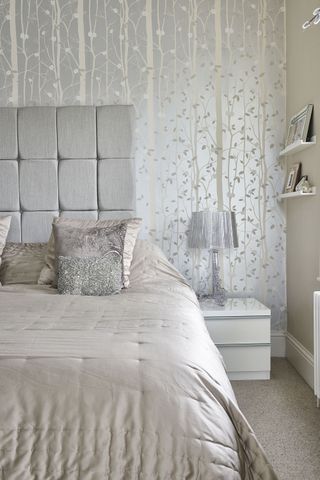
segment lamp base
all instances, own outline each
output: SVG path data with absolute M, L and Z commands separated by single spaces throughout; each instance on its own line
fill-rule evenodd
M 214 250 L 212 252 L 212 281 L 213 293 L 212 297 L 217 305 L 222 306 L 224 306 L 226 302 L 227 298 L 227 293 L 225 289 L 223 287 L 221 283 L 220 274 L 219 262 L 218 255 L 218 251 Z
M 224 291 L 219 293 L 215 295 L 211 294 L 196 294 L 199 301 L 209 301 L 213 303 L 219 307 L 224 307 L 229 297 L 225 294 L 227 293 L 224 289 Z

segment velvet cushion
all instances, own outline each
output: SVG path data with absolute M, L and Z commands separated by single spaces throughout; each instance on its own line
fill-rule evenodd
M 130 269 L 134 247 L 141 224 L 141 219 L 137 218 L 124 219 L 120 220 L 102 220 L 72 219 L 64 217 L 59 217 L 54 220 L 53 225 L 62 225 L 79 228 L 80 230 L 84 228 L 110 228 L 121 225 L 125 225 L 126 229 L 122 262 L 123 266 L 123 287 L 127 288 L 129 285 L 129 281 Z M 56 262 L 55 239 L 52 232 L 48 245 L 47 253 L 45 259 L 45 265 L 41 272 L 38 283 L 41 284 L 56 286 Z

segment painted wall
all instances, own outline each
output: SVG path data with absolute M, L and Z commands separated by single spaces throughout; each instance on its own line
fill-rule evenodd
M 224 256 L 224 277 L 227 288 L 235 295 L 252 294 L 273 308 L 273 328 L 285 328 L 285 261 L 284 216 L 276 197 L 283 187 L 283 170 L 276 157 L 284 138 L 285 96 L 284 73 L 284 0 L 23 0 L 1 0 L 0 5 L 0 101 L 1 105 L 134 103 L 138 116 L 136 149 L 138 212 L 144 219 L 144 234 L 159 243 L 176 266 L 190 279 L 197 290 L 204 292 L 210 288 L 207 252 L 190 253 L 186 245 L 186 233 L 192 211 L 210 207 L 236 210 L 241 248 Z
M 289 201 L 287 203 L 287 271 L 288 293 L 288 331 L 310 351 L 313 352 L 313 290 L 319 290 L 319 282 L 315 281 L 319 273 L 319 250 L 320 232 L 319 211 L 320 203 L 319 194 L 314 197 Z M 316 26 L 305 31 L 300 28 L 305 20 L 309 19 L 315 8 L 319 6 L 319 2 L 315 0 L 304 2 L 297 0 L 288 0 L 287 5 L 286 23 L 287 35 L 287 116 L 288 120 L 305 105 L 309 103 L 314 103 L 314 131 L 318 136 L 318 144 L 288 159 L 288 164 L 301 161 L 303 174 L 307 174 L 314 185 L 320 186 L 320 134 L 319 130 L 320 124 L 319 114 L 320 100 L 320 61 L 319 63 L 320 26 Z

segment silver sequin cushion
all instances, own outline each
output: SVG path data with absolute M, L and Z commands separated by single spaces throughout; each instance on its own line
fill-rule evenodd
M 78 223 L 70 224 L 59 223 L 53 225 L 55 244 L 58 278 L 58 292 L 62 294 L 85 295 L 108 295 L 119 292 L 123 284 L 123 260 L 124 242 L 126 231 L 126 224 L 120 224 L 109 226 L 95 225 L 84 226 Z
M 69 257 L 59 256 L 57 264 L 58 276 L 58 290 L 59 294 L 99 296 L 104 296 L 119 293 L 122 287 L 122 256 L 117 252 L 113 251 L 102 257 Z

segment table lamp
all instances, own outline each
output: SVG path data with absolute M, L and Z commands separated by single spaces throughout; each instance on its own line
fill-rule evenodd
M 212 271 L 213 298 L 218 305 L 224 306 L 226 301 L 226 290 L 222 287 L 219 271 L 219 251 L 225 249 L 238 248 L 237 227 L 236 229 L 235 213 L 228 211 L 215 212 L 208 210 L 192 212 L 191 223 L 188 238 L 188 244 L 189 248 L 208 249 L 211 255 Z

